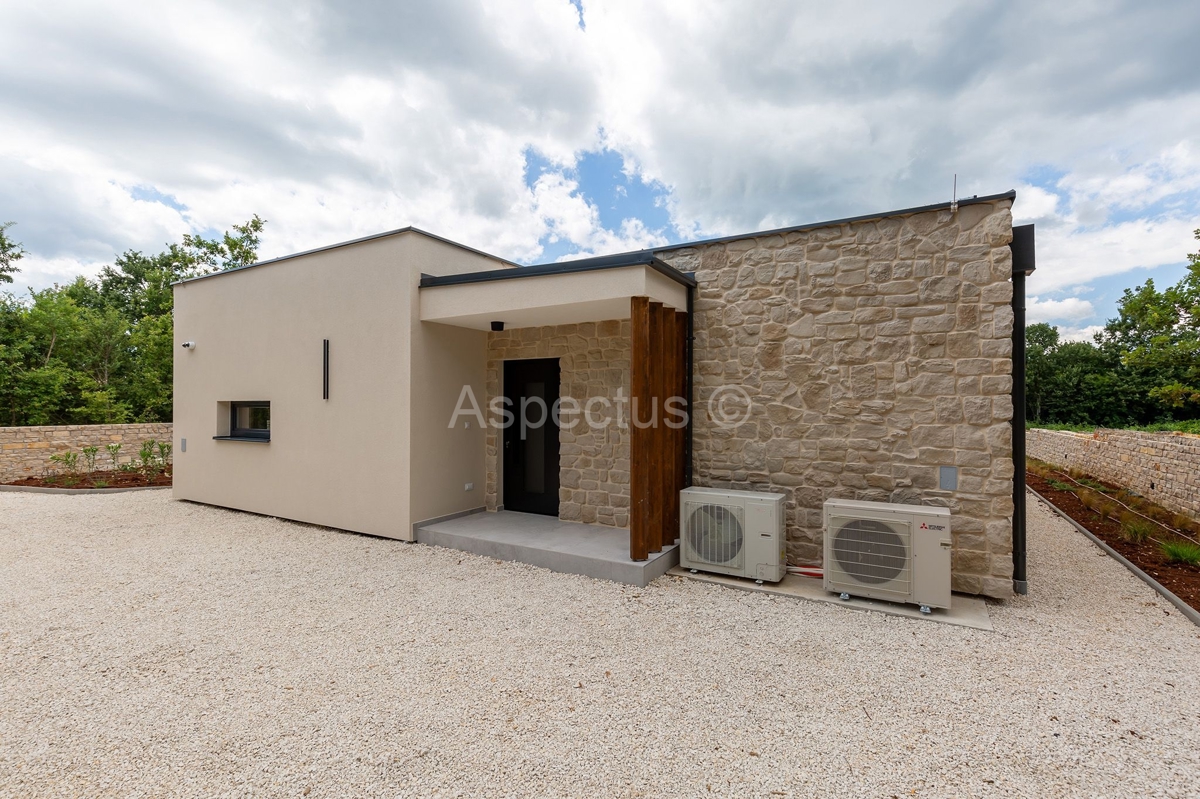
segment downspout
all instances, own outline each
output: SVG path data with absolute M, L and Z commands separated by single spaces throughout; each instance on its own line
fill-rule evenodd
M 1012 391 L 1013 413 L 1011 424 L 1013 436 L 1012 455 L 1014 469 L 1013 484 L 1012 550 L 1013 564 L 1013 589 L 1016 594 L 1023 595 L 1028 593 L 1027 567 L 1027 529 L 1025 483 L 1026 437 L 1026 342 L 1025 338 L 1026 312 L 1025 277 L 1035 269 L 1034 224 L 1013 227 L 1013 239 L 1010 246 L 1013 262 L 1012 282 L 1013 286 L 1012 308 L 1014 317 L 1012 335 Z
M 690 285 L 687 288 L 687 316 L 686 339 L 685 391 L 687 406 L 687 420 L 685 432 L 684 450 L 685 454 L 684 487 L 691 487 L 693 483 L 693 375 L 694 353 L 694 333 L 693 320 L 695 287 Z

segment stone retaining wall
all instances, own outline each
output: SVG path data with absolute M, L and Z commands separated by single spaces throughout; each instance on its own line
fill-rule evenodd
M 172 440 L 172 423 L 147 423 L 142 424 L 86 425 L 7 427 L 0 427 L 0 484 L 28 477 L 41 475 L 52 465 L 48 456 L 71 449 L 78 453 L 84 446 L 98 446 L 97 469 L 112 469 L 110 457 L 104 446 L 118 442 L 123 446 L 119 457 L 120 463 L 128 463 L 137 456 L 143 442 L 150 439 L 168 442 Z
M 1134 490 L 1167 509 L 1200 519 L 1200 436 L 1172 433 L 1158 433 L 1103 429 L 1088 433 L 1029 429 L 1026 438 L 1028 456 L 1065 468 L 1077 468 L 1097 478 Z

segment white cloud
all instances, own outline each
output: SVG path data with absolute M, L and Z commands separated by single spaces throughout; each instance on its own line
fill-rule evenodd
M 1091 302 L 1074 297 L 1059 300 L 1049 299 L 1042 299 L 1034 295 L 1026 300 L 1026 317 L 1029 324 L 1042 322 L 1071 321 L 1077 322 L 1095 315 L 1095 310 Z
M 41 261 L 27 260 L 25 278 L 40 280 L 89 269 L 127 248 L 156 250 L 188 230 L 222 229 L 256 212 L 269 220 L 261 254 L 272 256 L 411 223 L 506 257 L 534 261 L 554 237 L 581 254 L 633 249 L 696 236 L 741 231 L 948 200 L 953 173 L 959 176 L 959 196 L 1019 188 L 1016 218 L 1038 224 L 1038 267 L 1029 288 L 1044 297 L 1102 276 L 1181 260 L 1200 221 L 1200 98 L 1192 58 L 1200 8 L 1193 3 L 1112 3 L 1100 11 L 1088 3 L 887 4 L 612 0 L 584 4 L 584 23 L 566 0 L 405 4 L 207 0 L 97 5 L 80 1 L 59 3 L 51 15 L 36 4 L 9 4 L 0 34 L 0 217 Z M 621 152 L 628 170 L 666 187 L 672 230 L 654 231 L 632 217 L 608 227 L 571 170 L 582 152 L 603 147 Z M 533 149 L 552 167 L 527 186 L 525 153 Z M 186 211 L 133 197 L 134 186 L 176 197 Z M 1059 174 L 1053 186 L 1029 176 Z
M 1182 262 L 1186 253 L 1194 246 L 1193 229 L 1198 225 L 1194 219 L 1170 217 L 1161 219 L 1138 219 L 1096 228 L 1073 229 L 1067 226 L 1037 228 L 1037 268 L 1027 283 L 1029 292 L 1038 294 L 1075 286 L 1101 277 L 1128 272 L 1132 270 Z
M 1089 326 L 1078 328 L 1067 326 L 1058 326 L 1059 338 L 1060 342 L 1092 342 L 1096 333 L 1101 332 L 1105 327 L 1101 325 L 1089 325 Z

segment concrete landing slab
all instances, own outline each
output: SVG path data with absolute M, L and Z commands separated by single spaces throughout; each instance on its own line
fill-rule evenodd
M 993 630 L 985 599 L 963 595 L 952 595 L 951 609 L 935 609 L 929 614 L 922 614 L 917 606 L 855 597 L 845 601 L 839 599 L 838 595 L 826 592 L 820 579 L 789 574 L 779 583 L 758 585 L 752 580 L 700 572 L 694 573 L 677 565 L 666 573 L 672 575 L 746 591 L 753 591 L 833 604 L 844 608 L 875 611 L 887 614 L 989 631 Z
M 554 517 L 508 511 L 478 513 L 418 525 L 416 531 L 417 543 L 445 547 L 503 560 L 520 562 L 563 573 L 571 573 L 643 587 L 679 563 L 678 547 L 674 545 L 650 556 L 647 561 L 634 561 L 629 558 L 629 532 L 625 529 L 560 521 Z

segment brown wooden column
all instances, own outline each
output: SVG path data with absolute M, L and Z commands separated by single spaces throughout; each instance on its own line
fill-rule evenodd
M 663 306 L 660 310 L 660 322 L 661 336 L 656 348 L 658 355 L 656 369 L 658 376 L 658 424 L 655 431 L 656 445 L 660 452 L 661 461 L 657 482 L 658 505 L 661 510 L 658 522 L 658 533 L 661 546 L 669 546 L 674 542 L 677 525 L 674 472 L 675 457 L 674 438 L 675 431 L 666 424 L 673 418 L 668 416 L 666 406 L 668 400 L 679 393 L 675 386 L 675 344 L 677 333 L 675 326 L 675 310 Z
M 629 420 L 630 442 L 630 548 L 632 560 L 645 560 L 648 555 L 674 543 L 678 536 L 680 507 L 679 495 L 684 479 L 685 427 L 669 427 L 666 421 L 676 422 L 676 417 L 667 415 L 666 404 L 672 397 L 685 397 L 687 315 L 641 296 L 631 299 L 631 398 Z
M 665 544 L 673 543 L 680 535 L 680 493 L 685 487 L 685 439 L 687 432 L 686 426 L 676 417 L 672 417 L 672 422 L 680 425 L 669 430 L 669 438 L 672 455 L 671 466 L 671 514 L 670 529 L 664 539 Z M 672 396 L 681 398 L 687 413 L 691 414 L 691 408 L 687 406 L 686 390 L 687 318 L 686 312 L 673 312 L 672 363 Z
M 650 553 L 662 551 L 662 528 L 665 522 L 665 513 L 662 478 L 668 454 L 663 447 L 661 414 L 662 394 L 664 385 L 662 363 L 662 343 L 664 336 L 664 307 L 662 303 L 650 301 L 649 306 L 650 323 L 649 358 L 650 362 L 649 401 L 639 405 L 637 423 L 647 426 L 641 431 L 647 436 L 649 443 L 648 524 L 648 545 Z
M 648 297 L 632 297 L 631 302 L 631 337 L 629 429 L 630 435 L 630 556 L 632 560 L 647 560 L 650 551 L 651 523 L 650 513 L 651 477 L 652 472 L 650 458 L 652 443 L 649 430 L 638 426 L 636 416 L 647 407 L 652 394 L 651 383 L 652 368 L 651 357 L 651 318 L 650 305 Z

